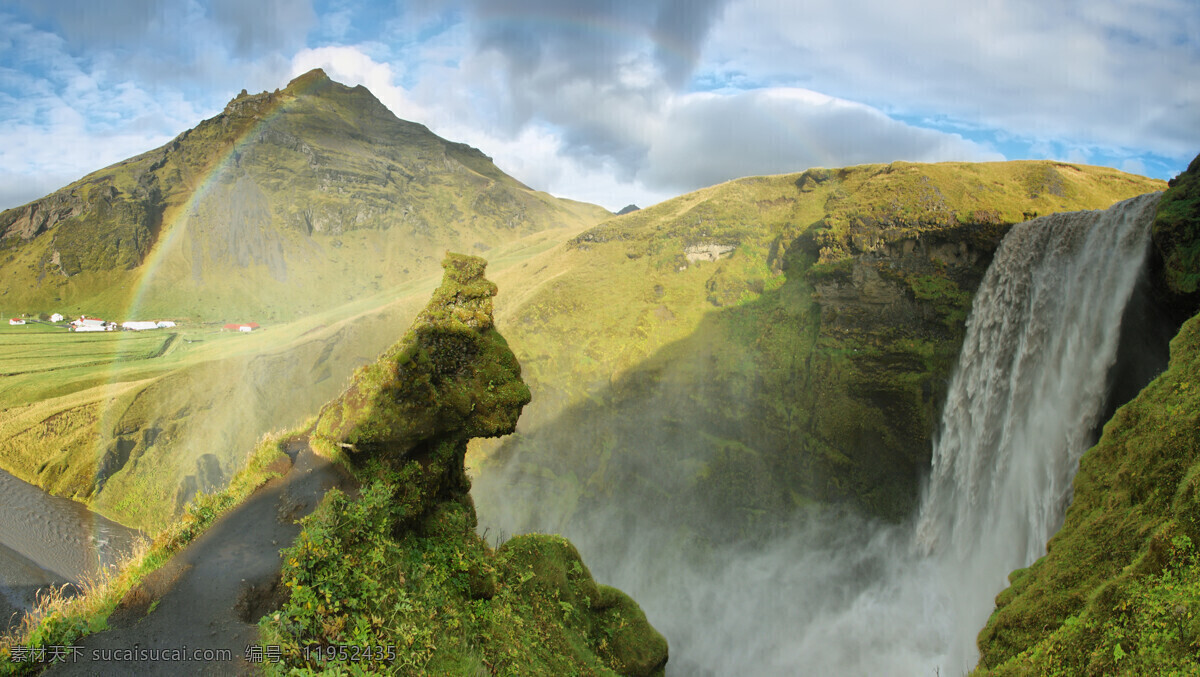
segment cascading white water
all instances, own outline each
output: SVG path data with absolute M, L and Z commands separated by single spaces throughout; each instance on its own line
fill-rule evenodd
M 720 546 L 699 553 L 681 548 L 671 525 L 591 514 L 566 530 L 598 578 L 630 592 L 671 645 L 670 675 L 936 675 L 964 674 L 978 661 L 975 641 L 1011 571 L 1036 561 L 1064 517 L 1074 473 L 1104 408 L 1108 371 L 1116 359 L 1121 319 L 1145 260 L 1158 193 L 1123 201 L 1106 211 L 1053 215 L 1015 226 L 1002 243 L 975 299 L 961 355 L 948 394 L 928 484 L 915 523 L 900 526 L 873 524 L 843 513 L 824 511 L 765 547 Z M 594 547 L 597 535 L 619 530 L 623 543 Z M 480 517 L 495 520 L 498 510 L 485 504 Z
M 1106 378 L 1117 357 L 1121 319 L 1146 258 L 1151 225 L 1160 193 L 1129 199 L 1105 211 L 1057 214 L 1017 225 L 1007 234 L 975 297 L 965 339 L 943 411 L 941 434 L 934 447 L 933 466 L 919 518 L 916 543 L 942 564 L 956 621 L 953 659 L 974 656 L 974 639 L 990 612 L 994 594 L 1005 586 L 1008 573 L 1044 555 L 1046 542 L 1060 526 L 1071 495 L 1071 481 L 1103 411 L 1108 386 Z

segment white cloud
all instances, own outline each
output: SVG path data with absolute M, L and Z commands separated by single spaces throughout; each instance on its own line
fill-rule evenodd
M 760 82 L 801 86 L 884 107 L 890 112 L 944 115 L 1027 138 L 1131 149 L 1171 156 L 1190 155 L 1200 135 L 1200 41 L 1200 11 L 1193 0 L 1155 0 L 1145 3 L 1099 0 L 1083 3 L 1047 3 L 1034 0 L 965 3 L 954 0 L 880 3 L 858 0 L 811 2 L 802 6 L 770 0 L 739 0 L 725 9 L 724 20 L 713 28 L 699 75 L 719 81 L 749 77 Z
M 618 208 L 631 201 L 640 204 L 736 176 L 890 160 L 1000 159 L 995 149 L 963 138 L 991 138 L 1000 149 L 1025 148 L 1031 154 L 1159 167 L 1166 157 L 1191 159 L 1200 130 L 1199 12 L 1186 0 L 1151 0 L 1136 7 L 1114 0 L 1075 5 L 1020 0 L 976 3 L 940 0 L 883 4 L 854 0 L 794 4 L 773 0 L 580 0 L 468 0 L 366 9 L 335 2 L 326 17 L 316 17 L 308 0 L 273 0 L 249 8 L 228 0 L 117 0 L 103 12 L 77 0 L 49 5 L 22 0 L 25 15 L 47 17 L 51 30 L 36 29 L 11 16 L 0 22 L 0 154 L 11 183 L 26 175 L 39 187 L 77 176 L 155 146 L 214 113 L 239 89 L 269 90 L 316 66 L 346 85 L 363 84 L 398 116 L 425 124 L 444 137 L 476 145 L 517 178 L 538 189 Z M 304 47 L 314 26 L 325 40 L 351 35 L 370 42 Z
M 34 54 L 42 75 L 7 69 L 0 78 L 0 164 L 3 168 L 0 208 L 14 207 L 58 188 L 90 172 L 161 145 L 200 120 L 197 110 L 176 93 L 156 96 L 130 81 L 113 82 L 84 69 L 76 58 L 66 53 L 63 40 L 25 24 L 13 22 L 0 26 L 0 44 L 7 45 L 0 54 L 5 61 L 20 55 Z
M 1144 175 L 1146 172 L 1146 168 L 1143 162 L 1136 158 L 1131 158 L 1123 161 L 1120 168 L 1121 170 L 1131 174 Z
M 748 92 L 672 94 L 662 90 L 625 97 L 589 82 L 565 79 L 555 101 L 538 108 L 547 117 L 569 121 L 563 126 L 532 118 L 514 126 L 510 120 L 489 118 L 489 110 L 515 104 L 504 87 L 465 86 L 465 82 L 501 81 L 492 70 L 496 65 L 477 55 L 469 58 L 465 67 L 428 75 L 411 91 L 396 85 L 397 71 L 354 47 L 308 49 L 293 58 L 294 75 L 321 66 L 334 79 L 347 85 L 363 84 L 400 117 L 423 123 L 445 138 L 474 145 L 493 157 L 499 167 L 532 187 L 564 196 L 598 203 L 614 210 L 632 202 L 645 206 L 679 193 L 747 175 L 800 171 L 811 166 L 839 166 L 902 159 L 924 161 L 1004 159 L 999 154 L 955 135 L 903 124 L 868 106 L 797 88 L 772 88 Z M 629 75 L 615 74 L 614 78 L 641 78 L 638 64 L 631 62 Z
M 320 67 L 334 80 L 350 86 L 362 84 L 400 118 L 424 124 L 443 138 L 476 146 L 491 157 L 501 169 L 533 188 L 561 196 L 592 202 L 616 209 L 632 202 L 644 205 L 670 197 L 668 192 L 650 189 L 616 178 L 621 169 L 609 158 L 578 159 L 569 156 L 561 132 L 542 124 L 530 123 L 514 128 L 492 121 L 477 108 L 485 98 L 478 91 L 453 86 L 464 71 L 446 68 L 428 68 L 417 89 L 410 91 L 398 85 L 402 69 L 375 60 L 359 47 L 340 46 L 304 50 L 293 57 L 292 76 Z M 480 77 L 480 72 L 468 68 L 466 78 Z M 440 56 L 445 56 L 444 45 L 436 48 Z
M 747 175 L 794 172 L 813 166 L 833 167 L 900 160 L 930 162 L 954 160 L 981 161 L 1004 159 L 1001 155 L 955 135 L 912 126 L 893 120 L 875 108 L 802 89 L 771 88 L 732 94 L 695 93 L 673 98 L 665 114 L 642 171 L 637 176 L 649 186 L 687 190 Z

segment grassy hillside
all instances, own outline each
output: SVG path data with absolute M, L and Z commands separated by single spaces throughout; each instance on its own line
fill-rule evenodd
M 225 484 L 242 455 L 264 432 L 295 426 L 341 390 L 353 368 L 367 363 L 394 339 L 397 327 L 409 323 L 439 279 L 428 275 L 343 306 L 287 323 L 269 324 L 251 335 L 220 331 L 220 325 L 184 323 L 168 331 L 75 334 L 38 324 L 0 329 L 0 465 L 13 474 L 63 496 L 74 498 L 125 524 L 154 530 L 170 520 L 197 491 L 210 491 Z M 500 271 L 546 250 L 578 230 L 543 231 L 493 250 L 493 267 Z
M 564 529 L 574 518 L 608 505 L 669 524 L 684 524 L 720 540 L 765 528 L 812 501 L 853 503 L 877 515 L 896 520 L 912 512 L 920 471 L 928 465 L 931 434 L 974 291 L 1007 225 L 1038 213 L 1107 207 L 1121 199 L 1163 188 L 1163 183 L 1106 169 L 1039 161 L 988 164 L 878 165 L 743 179 L 705 189 L 605 222 L 516 268 L 499 273 L 498 322 L 525 368 L 534 399 L 514 436 L 497 445 L 479 445 L 477 499 L 488 514 L 514 514 L 512 528 Z M 520 509 L 512 510 L 512 496 L 525 497 Z
M 331 491 L 284 554 L 279 594 L 259 624 L 263 643 L 280 651 L 282 661 L 263 665 L 270 674 L 577 674 L 646 677 L 663 674 L 668 648 L 631 597 L 595 582 L 573 546 L 560 536 L 532 535 L 515 538 L 494 549 L 474 532 L 475 516 L 461 462 L 470 436 L 510 433 L 529 395 L 515 358 L 493 326 L 490 303 L 496 287 L 483 277 L 484 261 L 474 257 L 448 255 L 445 279 L 407 333 L 378 359 L 358 371 L 349 388 L 300 429 L 264 438 L 227 490 L 192 504 L 183 518 L 162 532 L 146 554 L 130 562 L 127 569 L 76 599 L 55 599 L 25 621 L 19 633 L 0 639 L 0 674 L 33 674 L 40 666 L 15 657 L 14 647 L 76 645 L 81 635 L 105 630 L 115 611 L 126 617 L 117 625 L 135 636 L 146 621 L 127 627 L 130 614 L 150 616 L 169 597 L 158 587 L 172 583 L 149 576 L 272 476 L 294 471 L 283 450 L 306 438 L 345 461 L 364 485 L 353 499 L 338 489 Z
M 36 202 L 0 213 L 0 296 L 6 313 L 85 313 L 117 320 L 168 317 L 204 321 L 286 320 L 334 307 L 437 271 L 437 263 L 446 248 L 481 252 L 546 228 L 590 225 L 608 214 L 604 209 L 535 192 L 499 171 L 479 150 L 438 138 L 421 125 L 396 119 L 366 88 L 340 86 L 317 69 L 296 79 L 283 90 L 233 98 L 222 113 L 185 132 L 165 146 L 98 171 Z
M 1047 555 L 1028 568 L 1011 573 L 1012 586 L 998 596 L 996 610 L 979 637 L 981 657 L 978 674 L 1126 674 L 1196 674 L 1200 642 L 1200 448 L 1200 314 L 1186 321 L 1172 341 L 1169 368 L 1109 420 L 1099 442 L 1084 455 L 1074 482 L 1074 496 L 1062 528 L 1049 543 Z M 1159 256 L 1154 265 L 1179 308 L 1197 312 L 1195 289 L 1188 284 L 1200 268 L 1193 254 L 1200 239 L 1200 204 L 1195 200 L 1200 158 L 1172 182 L 1159 204 L 1153 237 Z

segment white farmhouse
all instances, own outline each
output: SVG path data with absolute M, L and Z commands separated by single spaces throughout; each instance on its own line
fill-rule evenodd
M 72 321 L 73 330 L 77 332 L 84 331 L 112 331 L 112 326 L 101 319 L 93 318 L 89 318 L 85 316 L 81 316 L 78 320 Z
M 55 313 L 50 316 L 50 321 L 54 323 L 59 323 L 64 320 L 64 316 L 58 313 Z
M 157 323 L 153 321 L 127 321 L 122 323 L 121 327 L 126 330 L 139 331 L 157 329 L 158 327 Z
M 14 326 L 25 325 L 26 323 L 24 319 L 16 318 L 11 318 L 9 321 L 10 326 Z

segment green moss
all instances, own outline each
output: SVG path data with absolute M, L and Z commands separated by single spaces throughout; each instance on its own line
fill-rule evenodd
M 439 485 L 438 473 L 448 473 L 457 491 L 464 492 L 467 485 L 461 466 L 467 440 L 474 437 L 490 437 L 511 433 L 523 406 L 529 402 L 530 394 L 520 376 L 520 367 L 503 338 L 492 326 L 492 300 L 497 288 L 483 276 L 486 263 L 477 257 L 448 254 L 443 264 L 446 272 L 442 284 L 404 337 L 386 351 L 379 360 L 358 370 L 346 392 L 321 409 L 313 436 L 320 448 L 336 448 L 350 466 L 362 473 L 399 473 L 405 476 L 404 486 Z M 433 499 L 431 494 L 411 505 L 414 515 L 423 511 L 422 503 Z M 419 481 L 413 473 L 427 476 Z
M 997 598 L 997 609 L 980 635 L 980 674 L 1180 674 L 1195 669 L 1195 658 L 1200 652 L 1200 629 L 1193 620 L 1200 615 L 1200 594 L 1193 543 L 1200 542 L 1200 505 L 1197 500 L 1200 458 L 1200 318 L 1189 319 L 1172 342 L 1170 367 L 1116 414 L 1106 426 L 1099 443 L 1085 454 L 1074 482 L 1074 497 L 1062 528 L 1049 543 L 1047 555 L 1027 569 L 1012 574 L 1012 585 Z
M 622 675 L 642 677 L 662 674 L 667 657 L 667 645 L 632 600 L 615 589 L 597 585 L 569 542 L 557 536 L 531 535 L 516 537 L 494 551 L 474 533 L 475 517 L 470 501 L 444 501 L 428 516 L 420 529 L 397 529 L 398 508 L 392 498 L 397 489 L 377 481 L 367 486 L 357 501 L 333 491 L 314 514 L 305 520 L 302 535 L 284 554 L 283 580 L 291 595 L 283 608 L 260 622 L 263 642 L 283 647 L 284 663 L 274 669 L 302 675 L 336 666 L 388 674 L 441 674 Z M 395 658 L 360 662 L 317 659 L 325 647 L 338 644 L 395 648 Z
M 1200 156 L 1196 157 L 1185 172 L 1173 179 L 1159 203 L 1153 233 L 1155 245 L 1163 259 L 1163 272 L 1167 288 L 1176 294 L 1195 296 L 1200 288 Z
M 916 275 L 907 277 L 906 281 L 917 300 L 930 303 L 951 331 L 962 327 L 970 310 L 971 293 L 943 275 Z

